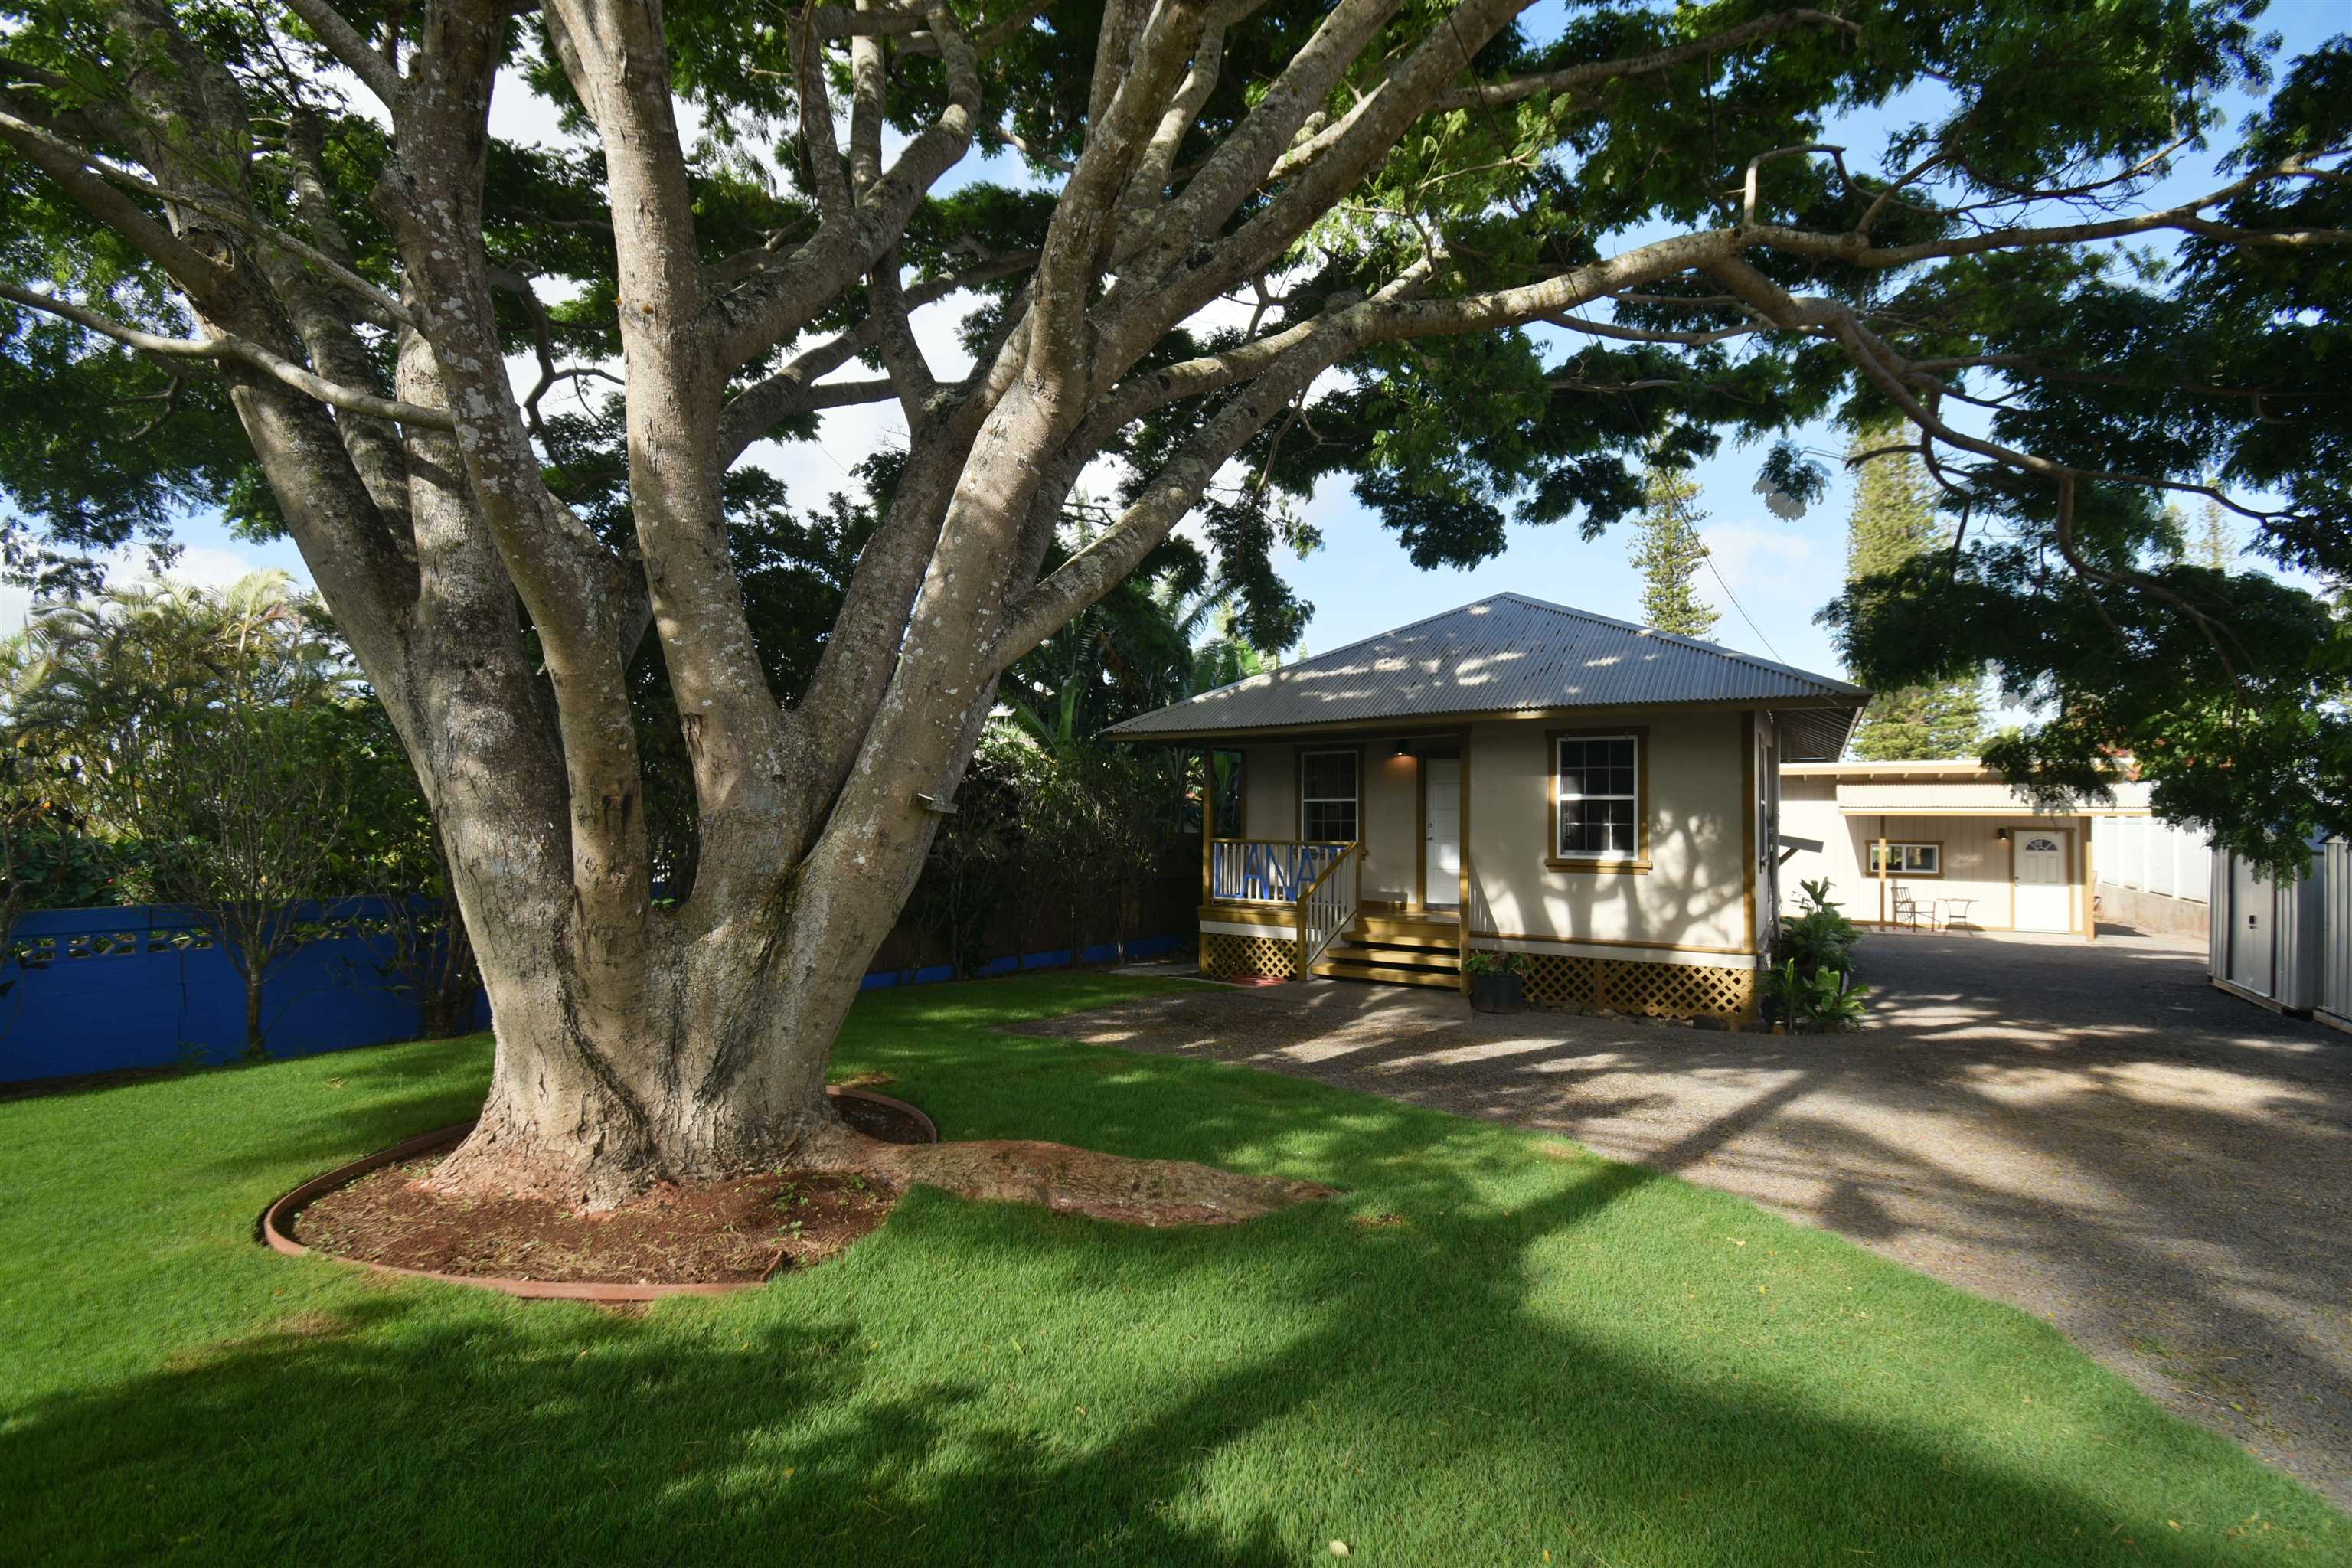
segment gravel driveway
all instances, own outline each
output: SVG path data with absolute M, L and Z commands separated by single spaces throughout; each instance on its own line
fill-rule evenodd
M 1035 1032 L 1248 1063 L 1463 1113 L 1567 1133 L 1594 1150 L 1741 1194 L 1943 1279 L 2042 1315 L 2177 1413 L 2221 1430 L 2347 1506 L 2352 1497 L 2352 1036 L 2278 1017 L 2206 985 L 2201 952 L 2174 938 L 2105 933 L 2094 946 L 2022 937 L 1892 935 L 1865 939 L 1857 965 L 1876 992 L 1870 1026 L 1846 1036 L 1790 1038 L 1542 1014 L 1481 1017 L 1451 993 L 1328 982 L 1252 989 L 1202 988 L 1029 1026 Z

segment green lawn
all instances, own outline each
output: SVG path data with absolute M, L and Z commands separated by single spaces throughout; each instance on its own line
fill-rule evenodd
M 0 1562 L 562 1562 L 626 1563 L 1324 1562 L 1336 1537 L 1362 1563 L 1426 1564 L 2341 1563 L 2352 1560 L 2352 1521 L 2219 1438 L 2176 1422 L 2039 1323 L 1717 1194 L 1517 1133 L 1266 1074 L 998 1033 L 994 1025 L 1132 995 L 1147 984 L 1066 974 L 875 994 L 856 1009 L 838 1067 L 888 1074 L 952 1136 L 1027 1135 L 1332 1181 L 1349 1195 L 1243 1226 L 1159 1233 L 918 1192 L 847 1258 L 753 1293 L 664 1304 L 635 1319 L 426 1284 L 381 1283 L 330 1261 L 279 1259 L 251 1239 L 265 1201 L 320 1169 L 467 1113 L 486 1079 L 486 1041 L 400 1046 L 0 1106 Z

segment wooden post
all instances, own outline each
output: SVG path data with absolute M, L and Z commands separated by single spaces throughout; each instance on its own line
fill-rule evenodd
M 1466 727 L 1460 732 L 1458 776 L 1458 838 L 1459 884 L 1457 909 L 1457 963 L 1467 956 L 1470 947 L 1473 883 L 1470 844 L 1471 771 L 1474 731 Z M 1471 992 L 1471 978 L 1465 967 L 1458 974 L 1459 992 L 1465 996 Z
M 1887 925 L 1889 919 L 1887 882 L 1888 841 L 1885 836 L 1885 817 L 1882 816 L 1877 843 L 1879 864 L 1877 877 L 1879 894 L 1879 922 L 1883 928 Z
M 1202 754 L 1203 772 L 1202 777 L 1203 890 L 1202 902 L 1204 906 L 1214 902 L 1213 870 L 1215 828 L 1213 798 L 1216 785 L 1214 768 L 1214 747 L 1204 746 Z
M 2095 869 L 2092 832 L 2095 818 L 2081 815 L 2075 818 L 2080 834 L 2083 917 L 2086 942 L 2096 942 Z

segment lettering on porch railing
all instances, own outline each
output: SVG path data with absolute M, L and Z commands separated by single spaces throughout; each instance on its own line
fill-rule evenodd
M 1351 847 L 1346 843 L 1265 840 L 1217 840 L 1212 847 L 1211 901 L 1234 902 L 1296 903 L 1300 895 Z

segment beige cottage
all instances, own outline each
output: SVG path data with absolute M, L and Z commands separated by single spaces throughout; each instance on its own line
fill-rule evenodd
M 2099 816 L 2146 816 L 2147 785 L 2118 777 L 2110 803 L 2044 806 L 2011 784 L 2003 775 L 1971 760 L 1900 762 L 1784 762 L 1781 771 L 1782 897 L 1792 913 L 1801 881 L 1826 879 L 1848 916 L 1866 925 L 1929 930 L 2027 931 L 2091 940 L 2096 932 L 2092 824 Z
M 1114 737 L 1194 748 L 1213 758 L 1200 925 L 1203 972 L 1223 977 L 1325 977 L 1457 987 L 1465 947 L 1519 952 L 1533 999 L 1668 1015 L 1744 1015 L 1754 1009 L 1757 969 L 1778 903 L 1777 784 L 1783 761 L 1837 755 L 1867 694 L 1862 689 L 1711 645 L 1516 595 L 1504 594 L 1210 692 L 1115 727 Z

